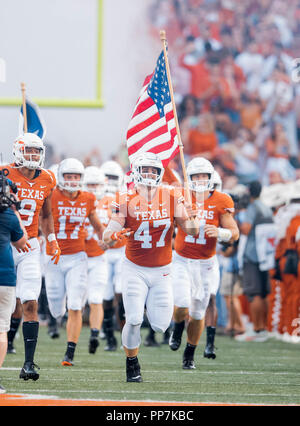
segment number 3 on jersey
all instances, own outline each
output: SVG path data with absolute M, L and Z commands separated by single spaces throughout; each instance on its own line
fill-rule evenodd
M 152 248 L 152 237 L 150 233 L 150 227 L 149 222 L 142 222 L 139 227 L 136 231 L 134 235 L 134 240 L 142 242 L 141 247 L 142 248 Z M 154 220 L 153 223 L 153 228 L 157 228 L 161 226 L 165 226 L 160 237 L 156 244 L 156 247 L 164 247 L 165 245 L 165 238 L 168 231 L 171 225 L 171 223 L 170 219 L 163 219 L 159 220 Z

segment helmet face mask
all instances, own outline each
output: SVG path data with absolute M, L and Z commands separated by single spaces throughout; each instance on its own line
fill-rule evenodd
M 202 193 L 203 192 L 211 190 L 210 185 L 211 176 L 212 175 L 203 173 L 205 174 L 200 173 L 202 174 L 197 174 L 189 175 L 189 188 L 193 191 Z M 200 175 L 199 176 L 199 177 L 196 176 Z
M 124 177 L 124 173 L 121 166 L 115 161 L 108 161 L 104 163 L 103 163 L 100 169 L 105 178 L 105 193 L 110 194 L 114 194 L 121 189 L 121 186 L 123 182 Z
M 83 186 L 84 172 L 84 167 L 82 163 L 78 160 L 73 158 L 69 158 L 64 160 L 59 164 L 57 173 L 58 185 L 60 189 L 71 193 L 76 192 L 81 190 Z
M 105 192 L 114 194 L 115 193 L 119 190 L 121 185 L 121 181 L 119 176 L 115 174 L 106 174 L 105 177 Z
M 98 167 L 94 166 L 90 166 L 85 169 L 85 171 L 83 183 L 83 189 L 86 191 L 94 194 L 98 200 L 102 198 L 104 196 L 106 179 L 104 175 Z
M 137 175 L 137 179 L 134 181 L 137 183 L 151 187 L 155 187 L 160 185 L 161 181 L 161 169 L 157 168 L 155 168 L 154 172 L 153 170 L 149 172 L 148 169 L 150 169 L 146 166 L 141 166 L 138 168 Z
M 201 157 L 197 157 L 192 160 L 188 163 L 187 169 L 188 181 L 190 190 L 195 192 L 202 193 L 208 191 L 212 191 L 214 188 L 214 180 L 213 182 L 214 174 L 214 169 L 212 165 L 209 161 Z
M 69 192 L 76 192 L 82 189 L 82 178 L 80 174 L 74 173 L 64 173 L 63 176 L 64 180 L 63 189 Z
M 138 157 L 133 161 L 132 168 L 133 177 L 135 185 L 143 185 L 149 187 L 156 187 L 161 184 L 164 172 L 164 169 L 161 161 L 157 155 L 149 152 L 148 152 Z
M 16 165 L 20 167 L 25 167 L 32 170 L 35 170 L 43 167 L 44 163 L 45 155 L 45 147 L 42 140 L 36 135 L 32 133 L 25 133 L 24 135 L 20 135 L 15 141 L 13 147 L 13 154 Z

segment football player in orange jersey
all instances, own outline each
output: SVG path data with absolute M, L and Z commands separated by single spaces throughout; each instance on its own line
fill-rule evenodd
M 180 346 L 186 318 L 188 318 L 187 333 L 187 344 L 183 356 L 182 368 L 187 369 L 195 369 L 194 354 L 203 330 L 206 310 L 214 287 L 219 285 L 219 267 L 216 255 L 216 248 L 217 240 L 229 243 L 235 241 L 240 237 L 237 225 L 232 215 L 234 211 L 234 203 L 230 196 L 213 189 L 214 168 L 209 161 L 201 157 L 196 157 L 187 164 L 187 172 L 190 188 L 192 192 L 192 201 L 196 208 L 200 209 L 198 215 L 200 222 L 200 233 L 195 237 L 191 237 L 179 228 L 175 239 L 175 254 L 173 264 L 174 316 L 174 328 L 170 337 L 169 345 L 172 350 L 177 350 Z
M 58 187 L 54 190 L 51 203 L 54 222 L 55 233 L 61 249 L 61 256 L 57 264 L 47 263 L 45 271 L 45 282 L 50 311 L 54 318 L 62 317 L 68 309 L 67 332 L 67 349 L 61 365 L 72 366 L 76 345 L 80 335 L 82 324 L 82 309 L 84 305 L 87 288 L 87 256 L 85 252 L 85 242 L 86 232 L 84 226 L 87 217 L 101 241 L 103 227 L 97 216 L 96 209 L 97 200 L 94 194 L 82 191 L 84 167 L 78 159 L 69 158 L 62 161 L 59 165 L 57 173 L 58 177 Z
M 22 326 L 25 350 L 25 361 L 19 378 L 37 380 L 39 375 L 35 368 L 34 357 L 38 336 L 39 323 L 38 318 L 38 299 L 41 288 L 41 259 L 40 246 L 38 238 L 39 219 L 43 233 L 49 244 L 49 252 L 53 260 L 57 262 L 60 255 L 60 250 L 55 237 L 53 219 L 51 211 L 51 196 L 56 183 L 55 177 L 51 171 L 43 169 L 45 154 L 45 148 L 43 142 L 36 134 L 26 133 L 16 139 L 13 146 L 14 163 L 6 167 L 9 171 L 9 178 L 18 186 L 18 197 L 21 203 L 21 207 L 19 211 L 22 221 L 29 238 L 27 250 L 22 253 L 13 248 L 15 265 L 17 269 L 16 308 L 11 319 L 11 327 L 8 333 L 8 353 L 15 353 L 13 346 L 13 341 L 23 314 L 23 322 Z
M 172 237 L 175 223 L 190 235 L 197 235 L 199 231 L 199 224 L 197 219 L 190 217 L 184 204 L 184 199 L 181 192 L 177 193 L 176 189 L 161 185 L 164 169 L 161 161 L 157 155 L 149 151 L 136 157 L 133 162 L 132 169 L 135 186 L 133 190 L 118 194 L 114 204 L 115 210 L 109 223 L 104 233 L 104 241 L 108 243 L 121 237 L 123 233 L 129 234 L 126 240 L 125 258 L 122 265 L 122 292 L 126 321 L 122 331 L 122 342 L 126 357 L 126 373 L 128 382 L 142 382 L 140 367 L 137 357 L 141 341 L 140 330 L 143 319 L 145 305 L 149 322 L 154 331 L 163 332 L 168 328 L 171 321 L 173 310 L 173 302 L 170 264 L 172 260 Z M 188 208 L 190 215 L 192 211 Z
M 274 267 L 269 271 L 270 281 L 270 292 L 267 297 L 268 312 L 267 313 L 267 329 L 269 337 L 273 337 L 278 338 L 280 334 L 279 330 L 282 308 L 282 288 L 283 286 L 279 263 L 280 258 L 284 255 L 286 250 L 283 243 L 284 241 L 282 237 L 278 239 L 278 228 L 282 228 L 282 223 L 285 223 L 284 216 L 289 200 L 289 188 L 290 184 L 278 183 L 276 184 L 263 186 L 260 198 L 264 204 L 271 208 L 276 228 L 276 234 L 274 260 L 275 260 Z
M 107 285 L 108 273 L 107 257 L 105 251 L 99 244 L 99 239 L 95 231 L 87 217 L 85 225 L 87 232 L 85 243 L 85 248 L 88 258 L 88 275 L 87 302 L 89 306 L 89 324 L 90 328 L 89 353 L 95 353 L 99 344 L 99 334 L 103 321 L 103 298 L 105 289 Z M 84 184 L 83 189 L 94 194 L 97 200 L 97 205 L 96 209 L 98 217 L 102 224 L 108 221 L 107 210 L 102 210 L 104 193 L 105 177 L 98 167 L 94 166 L 90 166 L 85 169 L 84 178 Z
M 285 316 L 287 312 L 285 308 L 286 295 L 288 288 L 284 279 L 285 255 L 287 249 L 286 230 L 288 226 L 291 212 L 290 207 L 291 184 L 283 184 L 284 188 L 281 193 L 278 199 L 282 204 L 274 217 L 274 221 L 277 228 L 276 239 L 275 262 L 275 267 L 273 273 L 271 272 L 270 276 L 275 280 L 277 288 L 275 290 L 279 297 L 276 297 L 277 300 L 271 300 L 275 298 L 272 292 L 273 288 L 271 286 L 271 292 L 268 302 L 268 325 L 269 323 L 268 332 L 272 336 L 275 330 L 275 337 L 280 340 L 282 339 L 285 331 L 285 326 L 286 320 Z M 265 194 L 263 194 L 263 200 L 265 203 Z M 274 331 L 274 322 L 276 324 L 276 328 Z M 271 203 L 266 202 L 267 206 Z
M 103 330 L 107 342 L 104 350 L 109 351 L 115 351 L 117 348 L 117 340 L 114 331 L 114 317 L 115 313 L 121 330 L 125 322 L 124 313 L 124 309 L 122 300 L 121 281 L 121 264 L 124 257 L 125 249 L 125 240 L 117 242 L 106 251 L 108 266 L 108 280 L 104 295 L 103 302 L 104 313 Z M 106 179 L 105 190 L 105 197 L 102 201 L 103 212 L 104 214 L 104 205 L 108 212 L 109 211 L 111 203 L 115 197 L 116 192 L 121 191 L 124 178 L 124 173 L 121 166 L 115 161 L 110 160 L 102 164 L 100 168 L 101 172 L 105 175 Z M 115 309 L 115 301 L 118 309 Z M 107 220 L 106 225 L 108 222 L 108 215 Z
M 288 215 L 285 216 L 285 222 L 281 224 L 281 228 L 285 228 L 285 252 L 283 262 L 283 271 L 282 276 L 284 285 L 283 304 L 284 315 L 283 326 L 283 332 L 282 340 L 291 343 L 299 343 L 299 336 L 298 332 L 299 328 L 300 301 L 299 290 L 300 286 L 299 273 L 300 266 L 299 259 L 299 242 L 300 216 L 300 179 L 292 184 L 288 209 Z

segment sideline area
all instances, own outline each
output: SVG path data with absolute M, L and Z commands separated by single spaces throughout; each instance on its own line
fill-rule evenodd
M 4 394 L 0 396 L 0 406 L 135 406 L 135 407 L 139 406 L 143 407 L 150 406 L 262 406 L 266 404 L 245 404 L 223 403 L 197 403 L 185 402 L 139 401 L 120 401 L 98 400 L 84 400 L 62 399 L 58 399 L 55 397 L 48 397 L 33 395 L 16 395 Z M 276 406 L 288 406 L 279 404 Z M 296 404 L 290 404 L 294 406 Z

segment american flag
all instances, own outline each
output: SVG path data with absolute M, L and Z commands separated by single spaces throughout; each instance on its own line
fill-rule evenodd
M 154 152 L 159 156 L 165 168 L 171 159 L 177 154 L 179 150 L 177 133 L 167 74 L 164 52 L 162 51 L 157 61 L 155 70 L 151 75 L 147 76 L 144 82 L 143 87 L 135 107 L 127 132 L 127 144 L 129 160 L 132 164 L 132 158 L 136 155 L 145 152 Z

